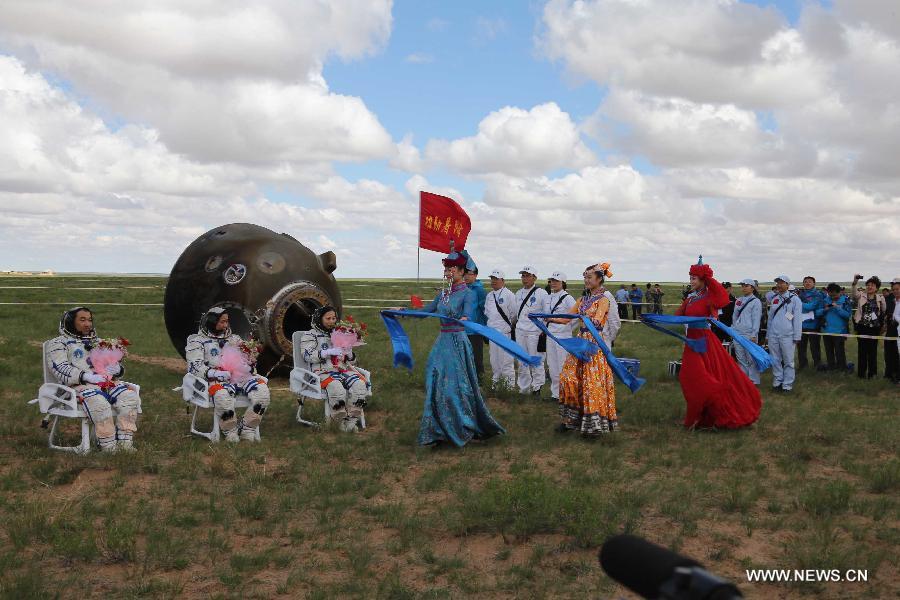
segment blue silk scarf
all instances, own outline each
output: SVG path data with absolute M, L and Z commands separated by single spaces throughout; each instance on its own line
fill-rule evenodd
M 646 379 L 638 378 L 631 374 L 614 355 L 605 343 L 591 320 L 586 315 L 563 313 L 564 314 L 534 313 L 528 315 L 530 320 L 551 339 L 577 358 L 584 362 L 588 362 L 598 351 L 602 351 L 613 372 L 633 393 L 646 383 Z M 563 338 L 558 338 L 552 334 L 543 321 L 544 318 L 560 318 L 581 320 L 583 325 L 593 337 L 596 343 L 592 343 L 585 339 L 579 337 Z
M 383 310 L 381 315 L 391 339 L 394 354 L 393 361 L 394 366 L 404 366 L 411 370 L 413 366 L 412 352 L 408 336 L 396 317 L 431 318 L 439 318 L 444 321 L 463 327 L 467 333 L 480 335 L 521 361 L 532 366 L 538 366 L 541 362 L 541 357 L 529 355 L 522 347 L 496 330 L 468 320 L 460 320 L 430 312 L 406 310 Z
M 665 334 L 678 338 L 694 351 L 698 353 L 703 353 L 707 351 L 706 338 L 692 339 L 668 329 L 664 325 L 686 325 L 690 328 L 707 328 L 711 325 L 718 328 L 727 334 L 750 354 L 758 370 L 762 373 L 773 365 L 768 353 L 758 345 L 745 338 L 732 328 L 713 318 L 668 315 L 646 314 L 641 316 L 641 321 L 646 325 Z

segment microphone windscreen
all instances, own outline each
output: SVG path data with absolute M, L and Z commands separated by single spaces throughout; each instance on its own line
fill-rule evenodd
M 660 586 L 672 577 L 676 568 L 682 566 L 693 567 L 702 565 L 692 559 L 681 556 L 667 549 L 632 535 L 622 534 L 609 538 L 603 545 L 599 554 L 600 564 L 604 571 L 613 579 L 629 589 L 645 598 L 658 598 Z

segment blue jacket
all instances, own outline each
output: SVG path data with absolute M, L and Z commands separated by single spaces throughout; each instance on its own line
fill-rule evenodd
M 485 303 L 487 293 L 482 282 L 476 279 L 473 283 L 468 286 L 475 293 L 475 304 L 473 308 L 473 313 L 469 318 L 474 322 L 483 325 L 487 325 L 487 318 L 485 314 Z
M 632 303 L 638 304 L 642 303 L 643 295 L 642 291 L 639 289 L 629 290 L 629 297 Z
M 824 308 L 827 298 L 823 292 L 814 288 L 809 290 L 802 288 L 797 290 L 797 294 L 802 302 L 802 313 L 814 313 L 814 318 L 802 322 L 802 330 L 807 331 L 818 330 L 821 324 L 824 313 Z
M 832 301 L 830 297 L 825 300 L 825 304 L 823 309 L 824 315 L 824 325 L 822 331 L 826 333 L 845 334 L 849 333 L 848 323 L 853 311 L 852 302 L 847 296 L 842 294 L 836 301 Z M 833 308 L 828 307 L 832 302 L 837 306 Z

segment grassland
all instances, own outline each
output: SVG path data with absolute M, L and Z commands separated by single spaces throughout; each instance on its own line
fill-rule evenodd
M 261 445 L 213 445 L 187 435 L 189 418 L 177 393 L 182 363 L 167 339 L 159 306 L 108 306 L 100 303 L 161 304 L 163 278 L 0 278 L 0 302 L 62 303 L 0 307 L 0 596 L 7 598 L 296 598 L 620 597 L 624 592 L 600 571 L 595 554 L 606 535 L 633 532 L 697 558 L 711 570 L 738 583 L 747 597 L 899 597 L 900 579 L 896 558 L 900 539 L 900 473 L 897 389 L 880 380 L 864 382 L 850 376 L 801 373 L 794 396 L 772 395 L 765 376 L 763 414 L 756 426 L 737 432 L 688 432 L 680 426 L 684 406 L 677 381 L 665 375 L 666 362 L 681 355 L 678 341 L 626 323 L 615 353 L 640 359 L 648 384 L 634 396 L 619 387 L 622 431 L 597 441 L 553 434 L 557 408 L 547 400 L 506 393 L 488 396 L 488 404 L 509 435 L 461 448 L 425 449 L 414 445 L 423 396 L 422 367 L 436 332 L 432 323 L 410 326 L 418 367 L 410 373 L 391 368 L 389 343 L 375 309 L 349 309 L 373 329 L 368 345 L 359 354 L 376 381 L 367 432 L 355 435 L 303 428 L 292 420 L 296 405 L 283 379 L 273 380 L 273 405 L 263 424 Z M 40 341 L 53 336 L 64 305 L 93 304 L 100 334 L 127 336 L 133 343 L 127 378 L 141 384 L 144 411 L 134 455 L 81 457 L 49 452 L 36 408 L 26 405 L 41 383 Z M 868 583 L 749 584 L 743 573 L 748 568 L 868 569 Z M 347 305 L 390 305 L 412 293 L 428 294 L 428 284 L 346 281 L 341 282 Z M 309 404 L 308 413 L 320 420 L 322 407 Z M 678 288 L 667 287 L 667 299 L 678 298 Z

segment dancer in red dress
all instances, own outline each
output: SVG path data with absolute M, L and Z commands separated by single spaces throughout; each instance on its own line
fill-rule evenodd
M 683 352 L 680 380 L 687 407 L 684 423 L 685 427 L 718 428 L 738 428 L 752 424 L 758 419 L 762 403 L 760 392 L 726 352 L 708 324 L 704 325 L 688 325 L 687 337 L 691 339 L 706 338 L 707 351 L 699 354 L 686 345 Z M 680 316 L 717 318 L 718 310 L 729 304 L 728 293 L 713 276 L 713 271 L 708 265 L 697 264 L 690 267 L 691 292 L 676 312 Z

